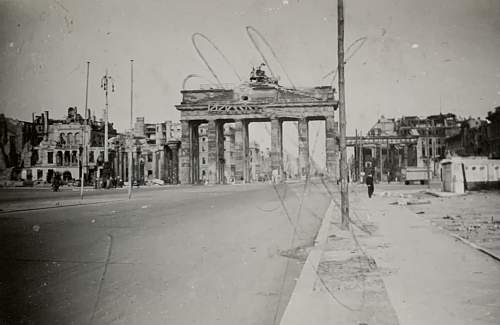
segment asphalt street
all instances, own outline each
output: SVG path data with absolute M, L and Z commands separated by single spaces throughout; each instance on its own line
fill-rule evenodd
M 212 186 L 193 186 L 134 191 L 133 200 L 115 200 L 127 196 L 126 191 L 99 191 L 92 194 L 110 200 L 88 205 L 4 213 L 0 214 L 0 324 L 278 324 L 303 264 L 303 250 L 294 248 L 311 245 L 329 203 L 329 195 L 318 179 L 307 183 L 283 184 L 275 187 L 269 184 Z M 25 200 L 26 204 L 59 196 L 55 193 L 44 194 L 31 190 L 4 200 Z

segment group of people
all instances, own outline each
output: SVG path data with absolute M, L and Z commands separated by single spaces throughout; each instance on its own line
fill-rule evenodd
M 106 189 L 112 188 L 123 187 L 124 183 L 122 179 L 120 177 L 114 178 L 116 177 L 111 177 L 109 178 L 102 178 L 100 182 L 96 177 L 94 180 L 94 188 L 108 188 Z

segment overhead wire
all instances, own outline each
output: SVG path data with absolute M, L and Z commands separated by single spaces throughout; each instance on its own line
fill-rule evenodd
M 189 80 L 193 78 L 198 78 L 202 79 L 206 81 L 213 86 L 217 87 L 218 85 L 216 84 L 212 81 L 201 75 L 197 74 L 189 74 L 189 75 L 185 77 L 182 83 L 182 89 L 185 90 L 186 90 L 186 85 L 188 81 Z
M 222 51 L 218 48 L 216 44 L 203 34 L 196 31 L 191 37 L 192 43 L 196 51 L 212 75 L 217 81 L 219 86 L 223 89 L 223 85 L 221 81 L 199 48 L 196 42 L 196 37 L 200 37 L 206 40 L 221 56 L 224 60 L 232 69 L 236 76 L 241 83 L 242 79 L 232 64 L 227 58 Z
M 296 88 L 288 73 L 282 64 L 274 50 L 271 45 L 267 40 L 257 29 L 252 26 L 246 26 L 247 34 L 251 41 L 254 46 L 259 53 L 264 62 L 268 68 L 274 79 L 276 76 L 272 70 L 268 61 L 266 57 L 263 53 L 258 43 L 252 34 L 252 32 L 256 34 L 260 39 L 267 47 L 270 51 L 274 58 L 281 68 L 289 82 L 292 86 L 293 89 L 297 89 Z
M 351 43 L 346 49 L 346 57 L 344 61 L 346 63 L 348 63 L 353 57 L 361 48 L 364 44 L 368 38 L 366 37 L 360 37 Z M 335 82 L 337 76 L 338 70 L 338 68 L 334 69 L 323 76 L 322 81 L 331 75 L 333 75 L 332 81 L 331 83 L 332 87 Z M 352 48 L 357 45 L 353 51 Z

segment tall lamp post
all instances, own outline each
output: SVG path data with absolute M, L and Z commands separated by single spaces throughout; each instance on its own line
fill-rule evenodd
M 130 105 L 130 127 L 129 140 L 128 169 L 128 186 L 129 184 L 128 192 L 128 196 L 129 200 L 131 198 L 132 190 L 132 177 L 133 159 L 132 154 L 133 156 L 133 149 L 132 145 L 133 141 L 133 61 L 135 60 L 130 60 L 131 68 L 131 82 Z
M 82 200 L 83 200 L 84 180 L 85 173 L 84 168 L 88 167 L 87 158 L 87 152 L 88 150 L 85 137 L 86 127 L 88 123 L 88 119 L 87 115 L 88 109 L 88 95 L 89 73 L 89 67 L 90 63 L 91 62 L 87 61 L 86 85 L 85 98 L 85 119 L 83 127 L 82 136 L 82 144 L 81 163 L 81 179 L 80 177 L 81 184 L 81 188 L 80 195 Z
M 101 87 L 105 92 L 105 131 L 104 154 L 104 159 L 105 165 L 109 162 L 108 155 L 108 122 L 109 104 L 108 95 L 109 91 L 114 92 L 115 88 L 114 82 L 112 77 L 108 75 L 107 69 L 106 71 L 106 75 L 102 77 L 101 82 Z

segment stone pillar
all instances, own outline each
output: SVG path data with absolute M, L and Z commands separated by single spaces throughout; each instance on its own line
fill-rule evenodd
M 200 151 L 199 146 L 199 123 L 192 122 L 191 131 L 191 141 L 192 145 L 191 150 L 191 165 L 192 163 L 191 170 L 191 183 L 196 184 L 200 183 L 200 176 L 199 178 L 200 170 L 200 160 L 199 156 Z
M 298 137 L 299 143 L 298 141 L 299 161 L 299 172 L 300 176 L 305 177 L 309 176 L 309 147 L 308 126 L 308 122 L 306 118 L 301 118 L 298 122 Z
M 247 165 L 246 158 L 248 155 L 248 123 L 243 120 L 238 120 L 234 123 L 235 145 L 234 157 L 235 167 L 235 181 L 239 183 L 247 181 Z
M 280 178 L 282 175 L 283 160 L 282 133 L 282 121 L 275 117 L 271 118 L 271 168 L 272 172 L 277 171 L 277 174 Z
M 178 184 L 179 179 L 178 178 L 178 168 L 179 164 L 178 153 L 178 142 L 174 142 L 176 143 L 169 143 L 168 146 L 171 152 L 170 169 L 170 173 L 169 171 L 170 176 L 170 180 L 171 184 Z
M 165 180 L 167 179 L 166 168 L 166 150 L 167 150 L 165 146 L 162 146 L 160 151 L 159 154 L 158 166 L 159 164 L 158 173 L 159 173 L 158 177 L 163 180 Z
M 119 146 L 116 150 L 115 160 L 115 164 L 114 169 L 116 174 L 114 175 L 118 178 L 119 176 L 121 179 L 121 168 L 122 170 L 121 158 L 122 152 L 121 154 L 121 149 Z M 82 165 L 83 167 L 83 164 Z
M 225 182 L 225 172 L 224 174 L 225 166 L 225 161 L 224 140 L 225 142 L 224 135 L 224 123 L 220 122 L 217 125 L 217 158 L 218 156 L 217 163 L 217 183 L 222 184 L 226 183 Z
M 128 158 L 129 154 L 127 152 L 123 152 L 122 155 L 123 168 L 122 169 L 122 180 L 125 181 L 123 182 L 128 181 Z
M 325 147 L 326 149 L 326 161 L 327 175 L 330 180 L 336 182 L 338 177 L 338 149 L 336 141 L 336 131 L 334 117 L 333 115 L 325 117 L 325 129 L 326 137 L 325 135 L 326 143 Z
M 208 162 L 207 160 L 208 168 L 208 180 L 210 184 L 216 184 L 218 181 L 218 165 L 219 155 L 218 150 L 219 138 L 219 125 L 218 121 L 210 120 L 207 127 L 207 138 Z
M 234 159 L 235 163 L 235 178 L 236 182 L 249 182 L 250 178 L 249 171 L 249 142 L 248 125 L 248 121 L 244 120 L 237 120 L 234 127 L 235 133 L 235 155 Z
M 180 165 L 179 176 L 181 184 L 188 184 L 192 183 L 191 174 L 191 166 L 192 168 L 191 155 L 192 147 L 191 138 L 192 130 L 189 121 L 181 121 L 181 142 L 180 161 Z
M 379 150 L 380 172 L 380 182 L 382 182 L 384 178 L 384 172 L 383 155 L 383 146 L 381 143 L 379 146 Z
M 162 173 L 163 177 L 162 179 L 168 183 L 172 184 L 171 177 L 171 151 L 168 146 L 165 146 L 163 152 L 163 157 L 164 161 L 162 165 L 163 167 L 163 171 Z
M 406 143 L 403 148 L 403 167 L 406 169 L 408 166 L 408 146 Z
M 152 175 L 154 179 L 160 178 L 159 177 L 158 172 L 157 167 L 158 169 L 157 158 L 157 153 L 155 149 L 154 149 L 152 153 L 152 167 L 153 173 Z
M 250 182 L 250 161 L 249 140 L 249 133 L 248 128 L 249 124 L 248 121 L 243 120 L 243 126 L 242 130 L 243 138 L 243 143 L 244 165 L 244 176 L 245 182 Z

